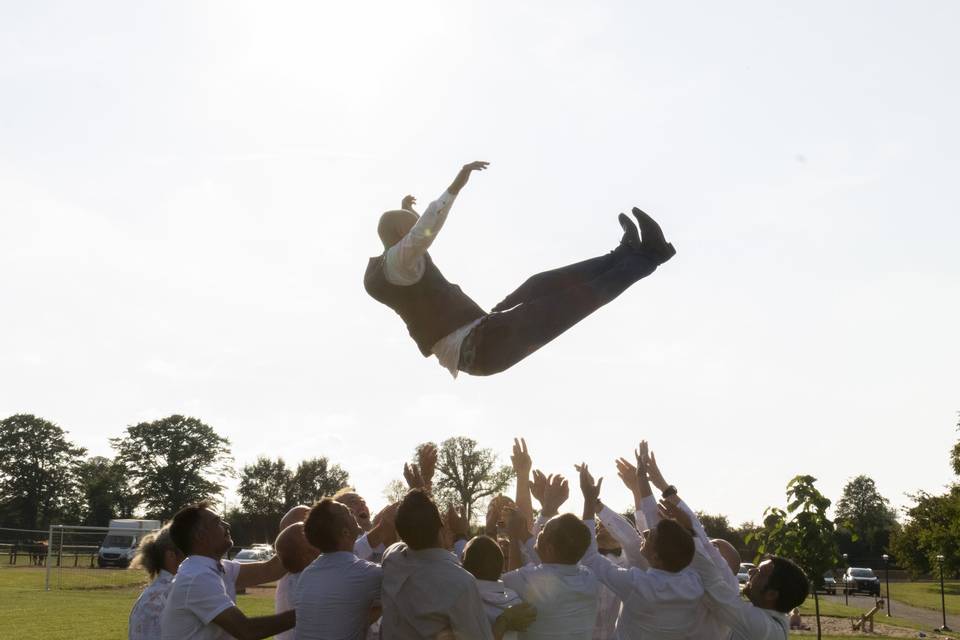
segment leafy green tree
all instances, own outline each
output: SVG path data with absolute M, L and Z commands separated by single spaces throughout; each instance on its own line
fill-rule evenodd
M 67 519 L 76 521 L 70 508 L 78 503 L 77 469 L 86 450 L 69 442 L 63 429 L 48 421 L 30 414 L 17 414 L 0 421 L 0 509 L 10 526 L 29 529 L 46 528 L 51 521 L 69 514 Z
M 118 459 L 126 465 L 135 490 L 142 498 L 147 516 L 164 520 L 169 518 L 183 506 L 202 499 L 212 499 L 222 492 L 224 479 L 233 475 L 228 439 L 219 435 L 210 427 L 196 418 L 179 415 L 172 415 L 165 418 L 128 427 L 123 437 L 111 438 L 110 442 L 118 454 Z
M 499 494 L 507 488 L 514 476 L 513 467 L 498 465 L 498 457 L 492 449 L 479 448 L 476 440 L 466 437 L 451 437 L 439 445 L 436 469 L 436 478 L 433 485 L 435 495 L 442 500 L 450 501 L 465 507 L 468 518 L 472 517 L 475 508 L 482 499 Z
M 844 487 L 841 498 L 837 502 L 835 515 L 838 525 L 838 540 L 841 552 L 847 553 L 852 558 L 860 558 L 863 564 L 876 561 L 887 550 L 891 533 L 897 528 L 896 513 L 889 506 L 889 501 L 879 493 L 873 479 L 865 475 L 860 475 L 849 481 Z
M 953 485 L 944 495 L 933 495 L 923 492 L 910 496 L 916 503 L 905 511 L 908 519 L 899 532 L 895 533 L 891 541 L 891 551 L 898 565 L 904 567 L 915 577 L 931 572 L 937 567 L 936 556 L 941 553 L 944 557 L 944 571 L 954 575 L 960 568 L 960 485 Z
M 84 500 L 83 524 L 90 526 L 105 526 L 113 518 L 131 518 L 139 504 L 139 498 L 133 491 L 128 480 L 127 467 L 120 461 L 100 456 L 96 456 L 87 459 L 79 465 L 78 472 L 79 482 Z
M 301 504 L 311 505 L 326 496 L 331 496 L 341 489 L 349 485 L 349 473 L 336 464 L 330 464 L 328 458 L 324 457 L 305 459 L 299 463 L 291 479 L 291 489 L 292 505 Z
M 407 485 L 403 480 L 395 479 L 389 482 L 381 493 L 389 505 L 401 501 L 409 490 Z
M 818 639 L 822 637 L 817 590 L 823 586 L 825 572 L 836 566 L 838 554 L 834 533 L 835 525 L 825 514 L 831 503 L 815 486 L 816 479 L 808 475 L 798 475 L 787 484 L 787 510 L 771 507 L 765 511 L 763 528 L 754 535 L 758 542 L 758 562 L 763 554 L 770 553 L 791 559 L 803 568 L 814 587 Z
M 960 475 L 960 439 L 954 445 L 951 451 L 950 459 L 952 468 L 955 474 Z M 960 430 L 960 420 L 958 418 L 957 429 Z

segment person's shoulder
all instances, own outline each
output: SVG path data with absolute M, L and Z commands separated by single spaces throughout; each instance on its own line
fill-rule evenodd
M 396 542 L 386 549 L 383 555 L 381 564 L 384 566 L 390 561 L 395 561 L 407 549 L 407 545 L 402 542 Z

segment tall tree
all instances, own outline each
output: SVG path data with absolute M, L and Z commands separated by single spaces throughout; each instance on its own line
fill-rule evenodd
M 943 569 L 953 575 L 960 570 L 960 485 L 954 484 L 944 495 L 933 495 L 923 492 L 910 496 L 915 501 L 914 505 L 905 511 L 908 519 L 899 532 L 895 533 L 891 541 L 891 551 L 898 565 L 907 568 L 914 578 L 934 570 L 937 566 L 936 556 L 941 554 L 945 557 Z
M 798 475 L 787 484 L 787 510 L 771 507 L 765 511 L 764 526 L 754 536 L 759 543 L 758 554 L 771 553 L 789 558 L 802 567 L 813 584 L 817 625 L 817 637 L 821 638 L 818 591 L 823 585 L 825 572 L 836 566 L 838 553 L 834 536 L 835 525 L 825 514 L 831 503 L 815 486 L 815 478 L 808 475 Z
M 105 526 L 112 518 L 131 518 L 140 502 L 129 483 L 127 467 L 120 461 L 97 456 L 87 459 L 79 465 L 79 482 L 84 500 L 83 524 L 91 526 Z
M 897 526 L 896 513 L 889 506 L 889 500 L 880 494 L 873 479 L 865 475 L 861 475 L 852 479 L 844 486 L 842 494 L 836 505 L 836 519 L 841 528 L 849 530 L 852 536 L 842 536 L 840 540 L 843 552 L 847 553 L 853 558 L 874 561 L 880 557 L 887 548 L 891 534 Z
M 292 481 L 293 475 L 282 459 L 271 460 L 265 457 L 259 457 L 254 464 L 244 466 L 241 471 L 238 492 L 240 496 L 242 511 L 249 516 L 249 521 L 257 532 L 266 539 L 270 539 L 277 533 L 276 529 L 281 518 L 289 507 L 294 505 L 292 497 Z
M 473 512 L 479 501 L 502 492 L 514 477 L 513 467 L 498 465 L 497 455 L 490 449 L 479 448 L 476 441 L 467 437 L 452 437 L 442 442 L 439 448 L 436 468 L 437 478 L 434 483 L 434 493 L 442 499 L 452 500 L 465 507 L 468 518 L 472 517 Z
M 63 516 L 77 500 L 78 490 L 76 470 L 86 450 L 69 442 L 63 429 L 48 421 L 30 414 L 17 414 L 0 421 L 0 509 L 10 520 L 9 526 L 31 529 L 44 528 L 54 519 Z
M 304 504 L 311 505 L 325 496 L 332 496 L 335 492 L 349 485 L 349 474 L 337 464 L 330 464 L 326 456 L 303 460 L 298 466 L 292 477 L 291 496 L 294 504 Z
M 223 490 L 223 479 L 233 475 L 228 439 L 216 433 L 213 429 L 196 418 L 179 415 L 172 415 L 163 419 L 128 427 L 124 436 L 110 439 L 110 443 L 118 453 L 118 458 L 127 466 L 136 491 L 142 498 L 148 517 L 167 519 L 183 506 L 202 499 L 213 499 Z

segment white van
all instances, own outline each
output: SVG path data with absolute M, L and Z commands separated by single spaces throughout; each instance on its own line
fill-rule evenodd
M 134 556 L 141 539 L 147 534 L 159 529 L 161 525 L 160 520 L 126 519 L 115 519 L 110 521 L 107 534 L 100 546 L 98 553 L 98 566 L 102 568 L 110 566 L 127 567 Z

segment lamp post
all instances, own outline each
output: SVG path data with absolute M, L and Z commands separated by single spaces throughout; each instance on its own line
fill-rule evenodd
M 943 569 L 944 556 L 941 553 L 936 556 L 939 566 L 941 599 L 943 625 L 938 631 L 951 631 L 951 629 L 947 626 L 945 608 L 944 586 Z
M 891 600 L 889 586 L 889 560 L 890 556 L 887 554 L 883 554 L 882 557 L 884 561 L 885 565 L 886 598 L 886 602 L 887 616 L 889 617 L 892 615 L 890 610 L 891 608 Z
M 845 571 L 843 581 L 843 587 L 845 599 L 845 605 L 849 605 L 849 590 L 848 583 L 849 571 L 848 554 L 843 552 L 842 557 L 844 561 Z

